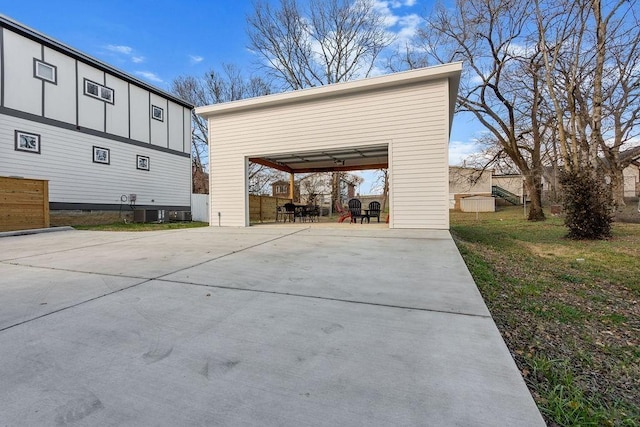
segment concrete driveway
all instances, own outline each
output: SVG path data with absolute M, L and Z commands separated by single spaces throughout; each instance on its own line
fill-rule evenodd
M 93 425 L 167 426 L 186 425 L 395 426 L 413 425 L 500 426 L 543 426 L 543 421 L 448 232 L 385 229 L 350 224 L 337 228 L 259 226 L 248 228 L 209 228 L 139 233 L 70 231 L 0 238 L 0 426 Z

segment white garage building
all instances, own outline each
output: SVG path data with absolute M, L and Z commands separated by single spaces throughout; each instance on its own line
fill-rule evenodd
M 454 63 L 372 78 L 197 108 L 196 112 L 209 122 L 210 192 L 211 226 L 249 226 L 249 219 L 247 166 L 249 161 L 265 164 L 294 174 L 314 171 L 357 170 L 388 168 L 390 180 L 389 200 L 390 228 L 449 229 L 448 144 L 462 64 Z

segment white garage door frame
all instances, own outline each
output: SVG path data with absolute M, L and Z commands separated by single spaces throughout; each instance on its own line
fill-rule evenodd
M 387 163 L 391 183 L 389 199 L 391 216 L 390 228 L 449 229 L 448 144 L 462 64 L 453 63 L 351 82 L 197 108 L 196 113 L 207 119 L 209 124 L 211 215 L 213 226 L 249 226 L 249 216 L 247 171 L 249 159 L 257 159 L 295 173 L 313 170 L 331 170 L 334 158 L 337 169 L 362 169 L 369 165 Z M 386 156 L 377 150 L 383 143 L 388 145 Z

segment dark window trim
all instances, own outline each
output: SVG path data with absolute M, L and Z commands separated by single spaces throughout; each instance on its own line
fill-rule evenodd
M 88 96 L 95 99 L 100 100 L 106 103 L 115 104 L 115 91 L 111 88 L 86 78 L 83 78 L 83 89 L 84 95 Z M 90 83 L 98 87 L 100 92 L 98 95 L 93 94 L 87 91 L 87 84 Z M 111 100 L 107 99 L 101 96 L 101 90 L 106 89 L 111 91 Z
M 110 165 L 110 149 L 102 147 L 96 146 L 94 145 L 92 150 L 93 154 L 93 163 L 103 164 Z M 106 163 L 105 161 L 96 160 L 96 150 L 105 150 L 107 153 L 107 159 Z
M 136 158 L 136 169 L 146 171 L 150 171 L 150 160 L 149 156 L 137 155 Z M 146 167 L 141 167 L 140 164 L 140 160 L 142 159 L 146 159 Z
M 164 109 L 161 107 L 152 104 L 151 107 L 151 115 L 152 119 L 162 122 L 164 122 Z M 155 110 L 153 109 L 156 109 L 160 111 L 161 113 L 161 117 L 159 118 L 156 117 L 154 113 Z
M 19 130 L 14 130 L 14 147 L 15 151 L 19 151 L 24 152 L 35 154 L 41 154 L 41 135 L 30 132 L 23 131 Z M 20 148 L 18 143 L 20 134 L 23 134 L 35 137 L 37 138 L 37 151 L 28 149 Z
M 52 84 L 57 85 L 57 78 L 58 74 L 57 70 L 57 66 L 36 58 L 33 58 L 33 77 L 44 81 Z M 54 72 L 54 78 L 55 79 L 51 80 L 42 76 L 38 75 L 37 71 L 38 67 L 38 63 L 42 64 L 49 67 L 53 68 Z

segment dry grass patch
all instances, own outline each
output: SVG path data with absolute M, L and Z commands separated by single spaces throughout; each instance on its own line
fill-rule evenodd
M 551 425 L 640 425 L 640 224 L 614 223 L 612 239 L 604 241 L 574 241 L 564 238 L 567 232 L 560 217 L 534 223 L 525 221 L 521 207 L 481 215 L 477 221 L 474 214 L 451 213 L 452 234 L 508 346 L 547 422 Z

